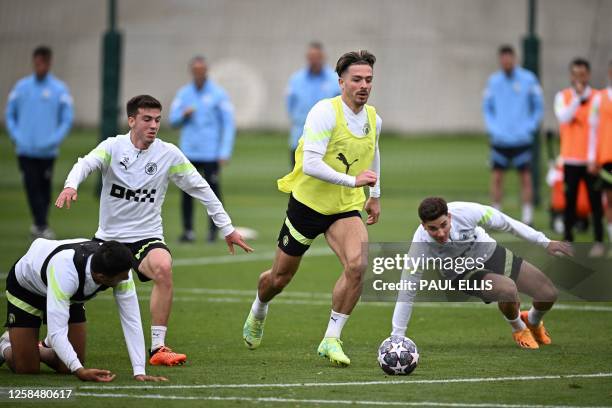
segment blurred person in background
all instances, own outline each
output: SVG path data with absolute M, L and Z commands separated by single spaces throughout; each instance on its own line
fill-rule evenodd
M 542 119 L 544 107 L 541 88 L 537 78 L 533 73 L 516 65 L 516 56 L 513 47 L 509 45 L 502 45 L 498 52 L 500 69 L 490 76 L 484 94 L 482 108 L 486 128 L 490 138 L 492 175 L 491 182 L 491 197 L 493 207 L 499 210 L 502 206 L 504 172 L 513 166 L 518 170 L 520 177 L 522 205 L 521 221 L 528 225 L 533 225 L 533 192 L 531 170 L 533 139 Z
M 220 177 L 221 167 L 227 163 L 231 158 L 236 132 L 233 106 L 225 90 L 208 78 L 208 65 L 206 59 L 202 56 L 196 56 L 191 59 L 190 66 L 193 81 L 179 89 L 172 103 L 169 116 L 171 126 L 181 128 L 179 147 L 208 183 L 217 197 L 221 200 Z M 182 197 L 182 212 L 183 232 L 179 239 L 183 242 L 193 242 L 195 238 L 193 219 L 193 204 L 192 197 L 185 192 Z M 209 225 L 208 242 L 214 242 L 217 236 L 217 227 L 209 217 Z
M 338 83 L 338 76 L 330 66 L 325 63 L 326 57 L 323 46 L 320 42 L 311 42 L 308 46 L 306 54 L 307 66 L 294 73 L 290 78 L 288 83 L 286 101 L 287 109 L 291 123 L 291 127 L 289 139 L 290 155 L 291 168 L 295 165 L 295 153 L 299 139 L 302 135 L 307 115 L 311 108 L 320 100 L 333 97 L 340 94 L 340 89 Z
M 571 86 L 560 91 L 555 95 L 554 110 L 560 126 L 560 147 L 564 170 L 565 198 L 566 204 L 564 216 L 564 239 L 571 242 L 574 240 L 573 230 L 576 219 L 576 203 L 579 183 L 583 179 L 586 184 L 591 207 L 595 244 L 591 249 L 589 256 L 602 256 L 606 250 L 603 244 L 602 206 L 601 193 L 596 187 L 597 176 L 596 155 L 596 142 L 595 133 L 590 131 L 589 117 L 596 92 L 590 85 L 590 64 L 586 59 L 576 58 L 569 65 Z
M 599 176 L 601 180 L 601 184 L 607 199 L 607 207 L 605 211 L 609 241 L 612 243 L 612 59 L 608 65 L 608 85 L 606 89 L 602 90 L 594 96 L 590 117 L 590 131 L 593 133 L 589 136 L 597 139 L 596 170 L 599 170 Z M 608 257 L 612 257 L 612 247 L 608 253 Z
M 49 47 L 39 46 L 32 52 L 33 74 L 19 80 L 12 89 L 9 95 L 5 115 L 6 125 L 10 139 L 14 144 L 33 221 L 30 231 L 33 238 L 42 237 L 52 239 L 55 235 L 48 223 L 48 211 L 50 203 L 52 175 L 54 162 L 59 152 L 59 146 L 70 130 L 73 119 L 73 102 L 67 85 L 50 73 L 52 58 L 52 52 Z

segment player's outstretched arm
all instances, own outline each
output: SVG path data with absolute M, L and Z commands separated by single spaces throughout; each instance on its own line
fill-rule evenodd
M 571 244 L 567 242 L 561 241 L 551 241 L 546 248 L 548 253 L 555 256 L 561 255 L 574 256 L 574 250 Z
M 245 252 L 249 253 L 254 251 L 243 239 L 241 235 L 235 230 L 227 236 L 225 236 L 225 240 L 228 246 L 230 254 L 235 255 L 235 251 L 233 246 L 234 244 L 242 248 Z
M 117 376 L 110 371 L 92 368 L 86 368 L 82 367 L 75 371 L 75 375 L 81 380 L 83 381 L 106 382 L 110 382 Z
M 77 190 L 70 187 L 65 187 L 62 191 L 58 196 L 54 205 L 58 208 L 63 208 L 65 203 L 68 210 L 71 206 L 71 202 L 76 201 L 78 197 Z
M 155 382 L 168 381 L 167 377 L 159 376 L 141 375 L 138 375 L 134 376 L 134 380 L 145 382 Z
M 371 197 L 367 200 L 364 208 L 368 215 L 366 223 L 368 225 L 372 225 L 378 222 L 381 210 L 380 207 L 380 202 L 379 198 L 375 197 Z

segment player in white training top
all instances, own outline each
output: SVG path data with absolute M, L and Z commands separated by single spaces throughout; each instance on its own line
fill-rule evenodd
M 60 373 L 72 373 L 84 381 L 111 381 L 116 377 L 110 371 L 83 367 L 86 341 L 86 321 L 84 303 L 100 292 L 112 286 L 135 379 L 142 381 L 166 381 L 164 377 L 146 376 L 145 371 L 145 346 L 137 296 L 130 270 L 133 264 L 133 256 L 127 247 L 115 241 L 109 241 L 104 243 L 79 239 L 56 241 L 41 238 L 34 241 L 27 252 L 11 269 L 7 278 L 7 330 L 0 339 L 0 364 L 6 361 L 13 372 L 20 374 L 39 373 L 41 361 Z M 47 324 L 47 337 L 44 343 L 38 344 L 40 326 L 43 321 Z
M 436 259 L 455 258 L 460 256 L 474 260 L 483 259 L 484 268 L 470 270 L 459 273 L 454 270 L 439 271 L 446 277 L 456 283 L 461 280 L 471 281 L 473 290 L 463 291 L 488 303 L 496 300 L 500 310 L 512 328 L 514 341 L 522 348 L 537 349 L 542 344 L 551 344 L 551 339 L 543 325 L 542 317 L 553 305 L 557 298 L 557 290 L 547 276 L 533 265 L 517 256 L 497 243 L 484 229 L 489 229 L 507 232 L 545 248 L 552 255 L 558 254 L 573 255 L 572 247 L 567 242 L 552 241 L 543 234 L 491 207 L 469 202 L 452 202 L 447 204 L 443 198 L 431 197 L 421 201 L 418 211 L 421 223 L 414 235 L 409 253 L 410 256 Z M 392 320 L 392 335 L 404 336 L 410 319 L 415 291 L 404 291 L 399 293 Z M 529 311 L 520 311 L 519 291 L 533 298 L 533 305 Z M 418 280 L 423 271 L 404 271 L 401 277 L 406 280 Z M 486 280 L 490 282 L 491 289 L 484 289 Z
M 57 208 L 70 207 L 71 202 L 77 200 L 77 187 L 94 170 L 101 169 L 103 183 L 100 203 L 99 226 L 94 238 L 101 240 L 116 240 L 127 245 L 135 256 L 137 275 L 141 281 L 154 280 L 150 301 L 152 342 L 150 363 L 154 365 L 176 365 L 186 362 L 186 355 L 174 352 L 164 344 L 173 297 L 172 262 L 170 251 L 164 242 L 161 211 L 169 180 L 197 199 L 206 207 L 209 215 L 225 237 L 229 250 L 233 255 L 235 243 L 247 252 L 252 251 L 232 225 L 230 218 L 208 184 L 178 148 L 157 138 L 161 117 L 161 103 L 150 95 L 140 95 L 131 99 L 126 105 L 130 133 L 106 139 L 74 165 L 56 202 Z

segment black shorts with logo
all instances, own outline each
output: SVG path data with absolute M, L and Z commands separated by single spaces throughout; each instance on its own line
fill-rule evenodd
M 290 196 L 287 211 L 287 215 L 279 233 L 278 240 L 278 247 L 287 254 L 293 256 L 302 256 L 309 248 L 312 242 L 319 234 L 323 233 L 336 221 L 343 218 L 354 217 L 362 218 L 360 212 L 356 210 L 335 214 L 325 215 L 318 212 L 298 201 L 291 194 Z
M 460 280 L 467 280 L 477 282 L 484 280 L 484 276 L 489 273 L 503 275 L 510 278 L 516 283 L 518 278 L 523 260 L 521 257 L 517 256 L 511 251 L 501 245 L 497 244 L 493 253 L 489 259 L 484 264 L 484 268 L 472 270 L 459 275 L 453 280 L 455 283 Z M 484 294 L 479 290 L 464 290 L 463 292 L 469 295 L 478 297 L 482 299 Z M 490 303 L 490 301 L 482 300 L 486 303 Z M 478 287 L 476 285 L 472 287 Z
M 46 297 L 31 292 L 20 286 L 15 273 L 15 265 L 10 270 L 6 280 L 7 310 L 7 317 L 5 327 L 40 328 L 41 324 L 46 324 Z M 85 308 L 84 303 L 71 303 L 69 311 L 69 324 L 86 322 Z
M 150 251 L 156 248 L 160 248 L 164 249 L 171 254 L 170 250 L 162 238 L 153 237 L 130 243 L 120 242 L 128 247 L 134 256 L 135 261 L 134 264 L 134 268 L 141 282 L 146 282 L 151 280 L 150 278 L 143 274 L 138 270 L 140 264 Z M 103 242 L 105 241 L 94 237 L 93 241 Z

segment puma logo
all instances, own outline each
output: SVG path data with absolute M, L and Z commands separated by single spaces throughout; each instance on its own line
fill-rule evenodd
M 337 159 L 343 163 L 346 167 L 345 175 L 346 173 L 347 175 L 350 168 L 354 163 L 358 161 L 358 159 L 353 160 L 349 165 L 347 158 L 346 160 L 346 158 L 343 153 L 339 153 L 336 158 Z
M 337 318 L 333 317 L 330 317 L 331 320 L 335 322 L 337 322 Z

